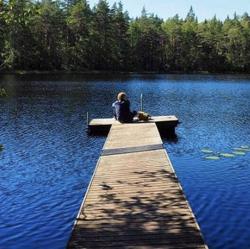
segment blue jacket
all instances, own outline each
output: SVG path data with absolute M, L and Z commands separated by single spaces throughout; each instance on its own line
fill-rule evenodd
M 120 101 L 122 102 L 117 101 L 112 104 L 113 112 L 115 119 L 123 123 L 128 123 L 133 121 L 133 115 L 130 110 L 130 104 L 129 100 L 124 100 L 126 101 Z

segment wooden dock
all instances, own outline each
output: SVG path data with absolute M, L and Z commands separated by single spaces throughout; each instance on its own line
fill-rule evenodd
M 151 123 L 123 124 L 113 124 L 103 149 L 79 212 L 68 245 L 68 249 L 123 248 L 129 249 L 136 248 L 140 249 L 167 248 L 207 248 L 202 237 L 201 232 L 176 176 L 168 156 L 163 146 L 156 124 L 152 122 Z

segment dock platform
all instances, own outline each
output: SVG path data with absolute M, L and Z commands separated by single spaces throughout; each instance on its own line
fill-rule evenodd
M 175 132 L 175 129 L 179 122 L 178 118 L 176 116 L 172 115 L 170 116 L 154 116 L 149 120 L 145 123 L 151 123 L 156 124 L 156 125 L 158 129 L 161 133 L 167 132 L 166 133 L 170 134 Z M 115 124 L 121 124 L 113 118 L 103 118 L 101 119 L 92 119 L 88 125 L 88 129 L 91 135 L 92 134 L 97 134 L 99 133 L 108 134 L 112 125 Z M 134 118 L 134 123 L 140 123 L 141 121 L 138 121 L 137 118 Z M 145 122 L 142 121 L 144 124 Z
M 180 185 L 165 149 L 155 123 L 148 123 L 118 124 L 113 124 L 104 146 L 79 212 L 68 245 L 67 249 L 96 249 L 101 248 L 152 249 L 169 248 L 167 249 L 207 248 L 202 237 L 201 231 Z

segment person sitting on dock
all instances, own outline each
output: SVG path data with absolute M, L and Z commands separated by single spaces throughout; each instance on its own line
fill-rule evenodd
M 129 123 L 133 122 L 133 118 L 136 116 L 137 112 L 135 111 L 131 112 L 130 109 L 130 101 L 129 101 L 125 92 L 120 92 L 117 97 L 117 101 L 116 101 L 112 104 L 113 112 L 115 119 L 122 123 Z

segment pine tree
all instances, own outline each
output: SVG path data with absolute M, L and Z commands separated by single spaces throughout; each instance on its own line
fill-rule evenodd
M 66 64 L 67 69 L 80 70 L 92 69 L 92 64 L 90 63 L 91 59 L 91 54 L 93 50 L 91 43 L 91 34 L 92 16 L 92 12 L 89 5 L 86 0 L 79 0 L 73 2 L 68 10 L 67 25 L 69 31 L 68 38 L 68 44 L 66 53 L 67 55 L 67 66 Z

